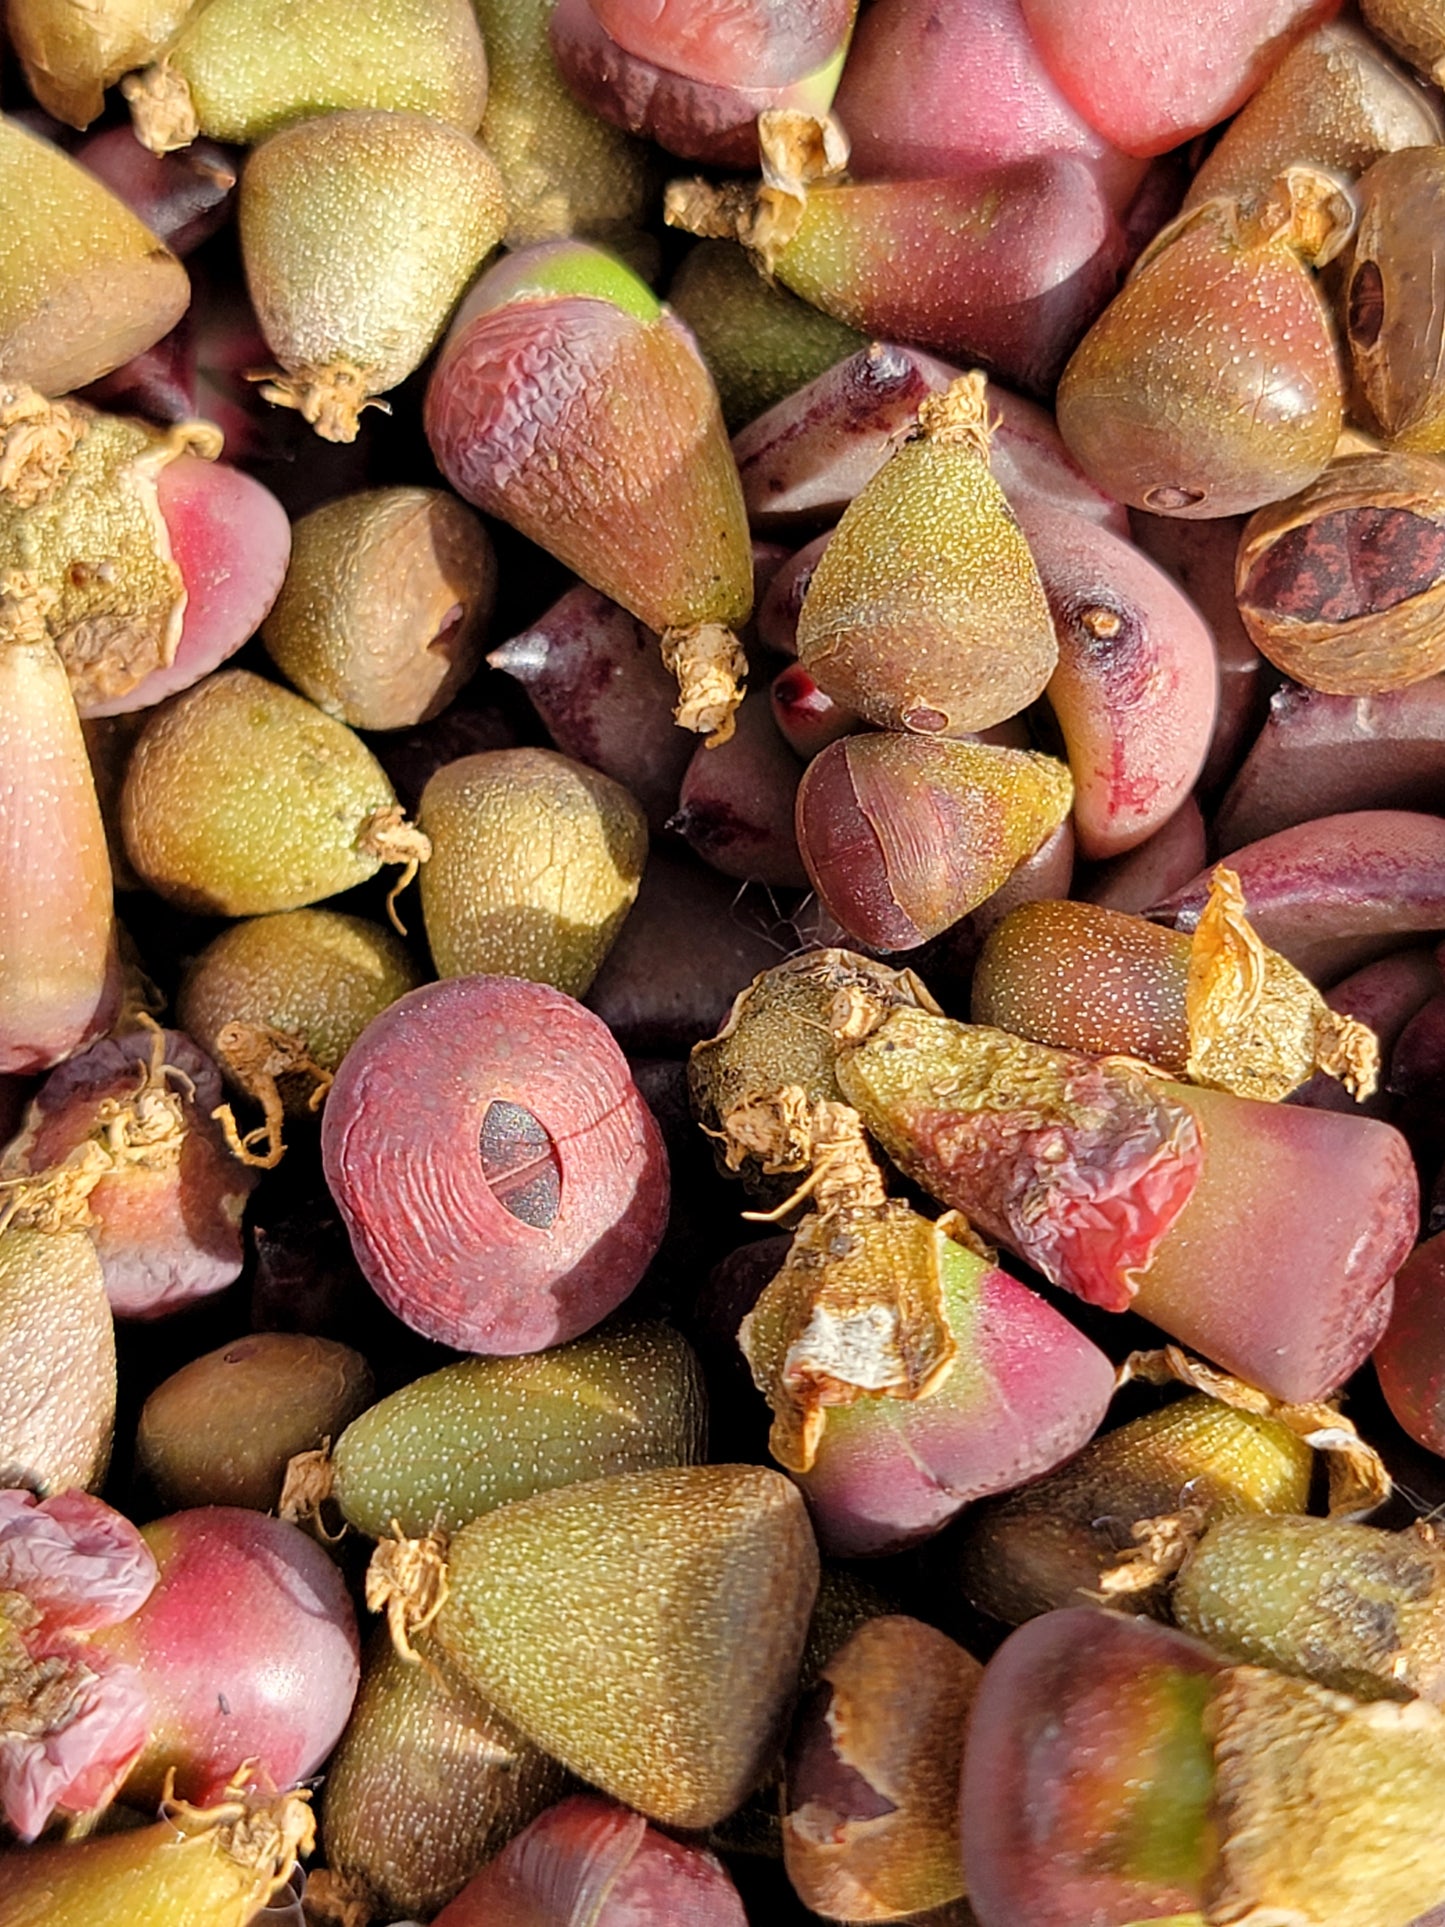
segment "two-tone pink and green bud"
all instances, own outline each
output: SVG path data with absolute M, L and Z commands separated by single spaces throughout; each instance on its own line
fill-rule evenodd
M 640 8 L 626 0 L 557 0 L 550 23 L 551 48 L 559 70 L 578 99 L 604 119 L 649 138 L 676 155 L 724 167 L 747 168 L 757 164 L 757 115 L 772 109 L 793 109 L 822 118 L 830 107 L 841 76 L 856 11 L 856 0 L 747 0 L 723 7 L 714 0 L 675 0 L 671 5 Z
M 433 454 L 451 485 L 469 502 L 512 525 L 669 642 L 702 630 L 731 631 L 751 613 L 753 589 L 750 541 L 742 493 L 713 382 L 687 330 L 619 260 L 583 243 L 565 239 L 511 254 L 481 278 L 459 311 L 427 390 L 424 423 Z

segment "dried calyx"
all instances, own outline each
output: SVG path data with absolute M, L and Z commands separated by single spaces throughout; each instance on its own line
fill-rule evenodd
M 1239 1410 L 1279 1422 L 1314 1449 L 1327 1454 L 1330 1519 L 1355 1520 L 1376 1511 L 1391 1496 L 1392 1480 L 1378 1453 L 1360 1435 L 1334 1402 L 1289 1403 L 1275 1398 L 1171 1345 L 1160 1350 L 1131 1353 L 1119 1370 L 1119 1387 L 1136 1380 L 1155 1385 L 1181 1384 Z M 1101 1575 L 1101 1591 L 1107 1600 L 1153 1591 L 1180 1570 L 1211 1518 L 1207 1508 L 1185 1504 L 1176 1512 L 1139 1521 L 1132 1530 L 1137 1546 Z
M 396 909 L 396 900 L 416 877 L 422 864 L 430 858 L 432 851 L 431 841 L 424 832 L 408 821 L 400 804 L 376 810 L 364 820 L 357 834 L 356 847 L 360 852 L 373 856 L 383 864 L 402 865 L 402 874 L 389 892 L 386 901 L 389 919 L 400 934 L 406 935 L 405 928 Z
M 222 1026 L 215 1039 L 215 1053 L 227 1075 L 263 1109 L 263 1123 L 242 1135 L 238 1130 L 232 1106 L 223 1103 L 211 1114 L 220 1124 L 229 1150 L 245 1165 L 263 1169 L 275 1168 L 285 1152 L 282 1130 L 284 1114 L 283 1082 L 299 1088 L 310 1086 L 306 1101 L 309 1110 L 318 1110 L 333 1083 L 333 1074 L 316 1061 L 305 1038 L 273 1028 L 234 1020 Z
M 1327 170 L 1303 164 L 1286 167 L 1263 194 L 1240 198 L 1223 195 L 1187 209 L 1161 230 L 1139 256 L 1131 273 L 1136 276 L 1189 228 L 1204 221 L 1221 228 L 1242 252 L 1275 245 L 1287 246 L 1309 266 L 1321 269 L 1340 254 L 1354 234 L 1357 215 L 1348 182 Z
M 390 414 L 390 402 L 369 391 L 367 375 L 350 363 L 334 362 L 323 368 L 304 368 L 287 373 L 276 370 L 255 372 L 249 378 L 259 382 L 261 397 L 275 405 L 295 410 L 324 440 L 349 444 L 358 436 L 361 412 L 370 407 Z
M 701 237 L 737 240 L 747 248 L 769 273 L 777 257 L 798 232 L 811 188 L 840 178 L 848 165 L 848 142 L 842 127 L 830 114 L 824 121 L 796 110 L 774 109 L 759 115 L 758 132 L 763 177 L 760 185 L 736 182 L 718 185 L 697 178 L 670 182 L 665 194 L 664 215 L 667 224 Z
M 731 739 L 735 730 L 735 715 L 743 697 L 748 666 L 746 654 L 734 633 L 721 623 L 705 623 L 694 627 L 666 629 L 660 640 L 663 664 L 678 682 L 678 700 L 673 712 L 675 722 L 684 729 L 704 735 L 706 748 L 715 748 Z
M 398 1655 L 412 1663 L 425 1664 L 412 1643 L 415 1635 L 428 1629 L 448 1600 L 447 1536 L 435 1529 L 423 1538 L 407 1539 L 394 1523 L 394 1538 L 379 1542 L 366 1572 L 365 1597 L 369 1611 L 386 1613 L 389 1633 Z
M 1380 1051 L 1375 1033 L 1359 1021 L 1330 1009 L 1313 984 L 1281 955 L 1265 946 L 1247 919 L 1239 875 L 1221 864 L 1213 872 L 1209 895 L 1192 937 L 1186 989 L 1189 1054 L 1183 1073 L 1190 1081 L 1257 1099 L 1283 1099 L 1318 1069 L 1341 1081 L 1352 1096 L 1362 1100 L 1375 1092 Z
M 20 384 L 0 388 L 0 566 L 23 567 L 47 598 L 43 623 L 64 662 L 79 705 L 111 701 L 126 694 L 149 674 L 174 662 L 189 597 L 159 504 L 158 481 L 163 470 L 185 454 L 216 460 L 223 446 L 220 431 L 206 422 L 183 422 L 164 429 L 67 401 L 51 403 Z
M 774 1413 L 769 1446 L 780 1465 L 804 1474 L 814 1463 L 829 1409 L 853 1404 L 863 1397 L 885 1397 L 911 1402 L 927 1398 L 943 1385 L 957 1360 L 958 1346 L 945 1307 L 944 1262 L 948 1240 L 982 1250 L 962 1216 L 949 1212 L 935 1224 L 887 1195 L 885 1179 L 855 1110 L 830 1098 L 810 1100 L 799 1086 L 741 1099 L 724 1117 L 721 1136 L 730 1165 L 753 1159 L 764 1174 L 802 1177 L 788 1198 L 772 1212 L 744 1214 L 772 1222 L 809 1200 L 813 1207 L 798 1226 L 786 1259 L 738 1330 L 739 1344 Z M 838 988 L 831 1001 L 828 1026 L 835 1043 L 858 1040 L 882 1019 L 887 1003 L 855 983 Z
M 193 1097 L 195 1088 L 187 1074 L 165 1060 L 165 1034 L 147 1017 L 139 1021 L 153 1034 L 150 1060 L 137 1064 L 138 1085 L 126 1098 L 106 1098 L 98 1107 L 95 1129 L 57 1165 L 33 1174 L 0 1175 L 0 1231 L 13 1224 L 48 1232 L 83 1227 L 91 1221 L 88 1198 L 102 1181 L 130 1167 L 151 1170 L 174 1169 L 180 1158 L 187 1134 L 182 1098 L 175 1087 Z
M 155 155 L 162 155 L 188 146 L 199 136 L 199 123 L 188 81 L 164 58 L 152 66 L 121 79 L 121 92 L 130 106 L 136 138 Z
M 169 1770 L 162 1799 L 162 1817 L 186 1837 L 215 1832 L 220 1849 L 242 1869 L 255 1875 L 254 1906 L 261 1907 L 289 1883 L 300 1859 L 313 1851 L 317 1831 L 308 1791 L 300 1790 L 269 1798 L 250 1792 L 247 1787 L 257 1762 L 243 1762 L 215 1806 L 200 1808 L 173 1796 L 174 1769 Z

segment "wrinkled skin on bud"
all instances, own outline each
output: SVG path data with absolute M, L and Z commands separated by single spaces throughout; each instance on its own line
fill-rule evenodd
M 821 1680 L 795 1720 L 786 1769 L 783 1829 L 784 1862 L 796 1892 L 815 1913 L 852 1922 L 892 1919 L 955 1900 L 965 1885 L 958 1843 L 958 1780 L 966 1721 L 982 1669 L 974 1658 L 940 1632 L 916 1619 L 890 1613 L 866 1621 L 823 1667 Z
M 894 1011 L 862 1042 L 842 1049 L 836 1079 L 874 1137 L 910 1177 L 1069 1290 L 1109 1309 L 1133 1307 L 1176 1339 L 1278 1398 L 1302 1402 L 1326 1396 L 1364 1360 L 1388 1321 L 1392 1277 L 1414 1240 L 1419 1193 L 1409 1148 L 1398 1132 L 1373 1120 L 1250 1100 L 1142 1076 L 1125 1060 L 1095 1060 L 916 1011 Z M 1256 1226 L 1274 1226 L 1277 1240 L 1266 1279 L 1260 1279 Z
M 1264 197 L 1250 202 L 1213 201 L 1190 211 L 1162 231 L 1137 262 L 1128 281 L 1081 342 L 1061 377 L 1057 400 L 1059 427 L 1072 453 L 1093 480 L 1123 502 L 1161 514 L 1209 518 L 1248 512 L 1308 485 L 1328 463 L 1342 424 L 1342 388 L 1332 319 L 1305 261 L 1323 264 L 1348 236 L 1348 198 L 1331 176 L 1293 167 Z
M 799 786 L 796 816 L 799 846 L 811 881 L 825 907 L 855 941 L 885 951 L 909 950 L 938 934 L 990 897 L 1065 819 L 1074 793 L 1066 765 L 1036 752 L 893 733 L 868 733 L 844 738 L 814 757 Z
M 431 449 L 448 480 L 467 501 L 507 521 L 659 634 L 728 631 L 746 619 L 752 607 L 752 558 L 742 494 L 713 383 L 687 332 L 616 259 L 578 242 L 558 242 L 513 254 L 482 278 L 457 317 L 428 386 L 424 418 Z M 685 725 L 724 733 L 735 699 L 718 698 L 727 716 L 703 715 Z
M 674 0 L 672 5 L 640 9 L 621 0 L 559 0 L 551 18 L 550 43 L 558 67 L 576 97 L 609 122 L 654 140 L 674 154 L 724 167 L 745 168 L 757 162 L 757 115 L 772 108 L 792 108 L 822 117 L 832 103 L 852 29 L 856 0 L 744 0 L 744 4 L 719 7 L 710 0 Z

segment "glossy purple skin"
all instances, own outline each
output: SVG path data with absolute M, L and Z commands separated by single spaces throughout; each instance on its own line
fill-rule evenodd
M 1129 533 L 1138 547 L 1174 579 L 1208 624 L 1214 640 L 1219 672 L 1219 698 L 1211 741 L 1199 781 L 1201 793 L 1211 798 L 1230 779 L 1263 720 L 1279 673 L 1256 649 L 1240 619 L 1235 587 L 1235 568 L 1239 537 L 1247 518 L 1240 516 L 1200 520 L 1154 515 L 1142 510 L 1129 510 Z
M 676 680 L 663 664 L 657 635 L 600 592 L 580 584 L 566 593 L 527 629 L 492 651 L 488 661 L 520 682 L 559 751 L 620 781 L 644 808 L 651 830 L 660 832 L 676 807 L 679 789 L 696 745 L 689 734 L 673 726 L 672 714 L 677 698 Z
M 305 1532 L 279 1519 L 244 1508 L 206 1507 L 174 1513 L 143 1528 L 159 1567 L 159 1580 L 143 1606 L 125 1622 L 98 1635 L 99 1644 L 138 1667 L 152 1705 L 151 1738 L 127 1788 L 139 1799 L 151 1798 L 166 1764 L 177 1765 L 176 1793 L 203 1806 L 217 1796 L 244 1761 L 255 1760 L 254 1783 L 290 1787 L 315 1772 L 332 1751 L 346 1723 L 359 1680 L 359 1646 L 355 1616 L 345 1582 L 333 1561 Z
M 1083 900 L 1130 914 L 1142 914 L 1153 904 L 1188 882 L 1203 866 L 1207 858 L 1206 827 L 1198 804 L 1192 795 L 1145 842 L 1125 854 L 1102 864 L 1080 893 Z
M 1445 675 L 1374 696 L 1329 695 L 1286 683 L 1273 694 L 1262 727 L 1216 812 L 1215 833 L 1220 848 L 1236 848 L 1313 818 L 1362 809 L 1400 809 L 1445 814 Z
M 745 169 L 758 165 L 757 116 L 772 107 L 798 107 L 822 116 L 834 92 L 831 82 L 814 79 L 846 45 L 853 9 L 850 0 L 751 0 L 719 7 L 714 0 L 671 0 L 671 5 L 625 6 L 594 0 L 557 0 L 548 30 L 552 53 L 563 79 L 582 103 L 613 124 L 656 141 L 672 154 L 718 166 Z
M 1020 496 L 1014 506 L 1038 568 L 1058 639 L 1059 661 L 1046 693 L 1063 733 L 1075 786 L 1074 821 L 1081 857 L 1097 860 L 1117 856 L 1148 840 L 1185 802 L 1202 768 L 1213 730 L 1218 680 L 1213 639 L 1202 617 L 1168 576 L 1130 543 L 1084 518 Z
M 1135 1750 L 1160 1730 L 1179 1729 L 1169 1715 L 1172 1682 L 1208 1681 L 1224 1664 L 1200 1642 L 1151 1620 L 1079 1607 L 1049 1612 L 1024 1624 L 1003 1643 L 986 1667 L 972 1707 L 961 1781 L 961 1841 L 971 1901 L 981 1927 L 1112 1927 L 1197 1909 L 1199 1888 L 1179 1879 L 1132 1877 L 1127 1867 L 1129 1813 L 1119 1811 L 1119 1793 L 1148 1785 L 1148 1762 Z M 1119 1816 L 1119 1838 L 1100 1839 L 1101 1815 Z M 1160 1725 L 1149 1718 L 1162 1699 Z
M 1445 1234 L 1440 1234 L 1420 1245 L 1397 1274 L 1395 1300 L 1390 1325 L 1372 1355 L 1382 1390 L 1396 1420 L 1411 1437 L 1435 1453 L 1445 1455 Z
M 737 884 L 683 855 L 655 847 L 649 855 L 637 898 L 585 999 L 629 1056 L 684 1057 L 693 1044 L 716 1033 L 734 997 L 779 958 L 776 939 L 738 901 Z
M 1365 1023 L 1375 1032 L 1381 1048 L 1381 1089 L 1358 1105 L 1338 1080 L 1319 1072 L 1287 1100 L 1297 1105 L 1389 1120 L 1397 1108 L 1387 1087 L 1393 1047 L 1415 1014 L 1445 987 L 1441 972 L 1429 950 L 1411 947 L 1379 960 L 1346 977 L 1326 993 L 1326 1004 Z
M 773 680 L 769 692 L 773 719 L 777 728 L 795 754 L 807 761 L 840 737 L 862 727 L 862 721 L 855 713 L 836 703 L 822 691 L 807 670 L 798 663 L 792 663 Z
M 751 521 L 760 530 L 784 530 L 835 519 L 883 464 L 929 394 L 943 392 L 961 370 L 919 349 L 879 340 L 842 361 L 750 423 L 734 437 L 733 445 Z M 1006 493 L 1027 489 L 1128 534 L 1127 513 L 1086 479 L 1067 451 L 1048 412 L 1037 404 L 994 383 L 989 390 L 990 411 L 997 416 L 990 467 Z
M 756 618 L 758 637 L 763 646 L 778 654 L 793 658 L 797 657 L 797 629 L 802 603 L 819 561 L 834 532 L 829 529 L 795 552 L 777 571 L 760 602 Z
M 972 1327 L 957 1330 L 962 1356 L 936 1393 L 914 1403 L 870 1397 L 830 1414 L 813 1468 L 796 1479 L 809 1501 L 820 1548 L 838 1558 L 889 1554 L 933 1535 L 971 1501 L 1024 1484 L 1074 1455 L 1096 1431 L 1113 1394 L 1115 1369 L 1105 1355 L 1042 1298 L 994 1266 L 980 1278 Z
M 577 1794 L 546 1810 L 503 1848 L 436 1918 L 435 1927 L 573 1927 L 584 1921 L 591 1927 L 748 1927 L 742 1902 L 720 1860 L 702 1848 L 677 1841 L 636 1814 L 594 1793 Z
M 203 138 L 178 151 L 158 156 L 140 144 L 129 126 L 116 126 L 86 138 L 71 156 L 115 193 L 175 254 L 184 257 L 226 224 L 240 164 L 235 152 Z
M 666 1225 L 669 1196 L 667 1160 L 660 1133 L 606 1027 L 580 1004 L 548 986 L 506 977 L 470 976 L 424 986 L 402 997 L 373 1021 L 347 1055 L 326 1102 L 321 1151 L 327 1182 L 347 1224 L 357 1261 L 383 1301 L 413 1330 L 463 1351 L 515 1355 L 559 1344 L 588 1330 L 629 1296 L 656 1251 Z M 547 1135 L 557 1184 L 552 1221 L 534 1225 L 513 1214 L 486 1180 L 479 1140 L 487 1109 L 498 1101 L 529 1111 Z
M 734 736 L 712 749 L 700 744 L 693 752 L 681 788 L 678 808 L 666 827 L 682 837 L 699 858 L 726 876 L 786 888 L 807 888 L 808 879 L 798 848 L 794 824 L 794 803 L 804 766 L 776 729 L 766 688 L 751 693 L 736 712 Z
M 877 0 L 861 20 L 834 106 L 852 141 L 851 170 L 859 179 L 941 175 L 1054 153 L 1071 153 L 1089 165 L 1116 208 L 1126 206 L 1144 171 L 1143 163 L 1122 153 L 1090 128 L 1059 92 L 1033 49 L 1018 0 L 958 0 L 946 8 L 934 0 Z
M 1264 942 L 1277 949 L 1314 981 L 1328 983 L 1365 962 L 1407 945 L 1415 933 L 1445 929 L 1445 818 L 1400 810 L 1365 810 L 1316 818 L 1220 855 L 1240 876 L 1250 918 Z M 1155 920 L 1192 931 L 1209 890 L 1209 872 L 1203 872 L 1148 911 Z

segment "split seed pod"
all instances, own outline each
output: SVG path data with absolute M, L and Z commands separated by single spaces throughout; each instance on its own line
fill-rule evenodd
M 1211 517 L 1249 512 L 1309 484 L 1328 463 L 1342 425 L 1343 397 L 1332 319 L 1309 268 L 1326 264 L 1348 241 L 1354 217 L 1348 193 L 1334 177 L 1316 169 L 1291 166 L 1265 195 L 1247 201 L 1215 200 L 1188 211 L 1163 230 L 1139 258 L 1127 283 L 1083 339 L 1064 372 L 1057 395 L 1058 425 L 1070 450 L 1091 478 L 1121 501 L 1160 514 Z
M 497 169 L 475 140 L 455 127 L 415 113 L 358 110 L 303 120 L 273 136 L 251 155 L 242 176 L 238 214 L 247 281 L 262 331 L 285 373 L 262 387 L 267 400 L 298 409 L 325 439 L 353 441 L 360 411 L 415 370 L 438 339 L 458 298 L 506 227 L 505 197 Z
M 171 251 L 109 189 L 55 146 L 0 115 L 0 380 L 30 384 L 46 395 L 63 395 L 101 377 L 151 347 L 173 328 L 188 306 L 191 287 L 185 270 Z
M 983 1668 L 964 1649 L 932 1627 L 901 1614 L 869 1618 L 823 1667 L 819 1685 L 800 1711 L 790 1745 L 783 1813 L 783 1856 L 789 1879 L 806 1906 L 827 1918 L 851 1922 L 891 1920 L 956 1900 L 965 1888 L 958 1841 L 958 1784 L 968 1712 Z
M 661 636 L 664 659 L 680 680 L 679 724 L 722 742 L 730 736 L 747 664 L 733 632 L 752 610 L 753 568 L 746 510 L 715 387 L 689 334 L 638 277 L 607 253 L 565 240 L 514 253 L 482 276 L 458 316 L 429 383 L 424 416 L 428 440 L 443 474 L 467 501 L 507 521 Z
M 984 377 L 974 373 L 920 407 L 917 430 L 852 502 L 816 567 L 803 601 L 797 632 L 798 658 L 828 696 L 881 727 L 958 737 L 1013 717 L 1041 694 L 1057 663 L 1058 651 L 1045 593 L 1023 534 L 988 464 L 989 427 Z
M 1301 493 L 1257 511 L 1242 533 L 1237 564 L 1239 612 L 1252 641 L 1269 660 L 1303 686 L 1336 695 L 1371 695 L 1407 686 L 1445 671 L 1445 465 L 1426 456 L 1401 452 L 1358 456 L 1333 463 Z
M 1350 258 L 1345 295 L 1345 323 L 1355 375 L 1385 440 L 1392 446 L 1426 453 L 1445 450 L 1445 371 L 1440 364 L 1445 315 L 1437 294 L 1445 213 L 1445 145 L 1425 145 L 1385 156 L 1366 172 L 1355 190 L 1360 219 Z

